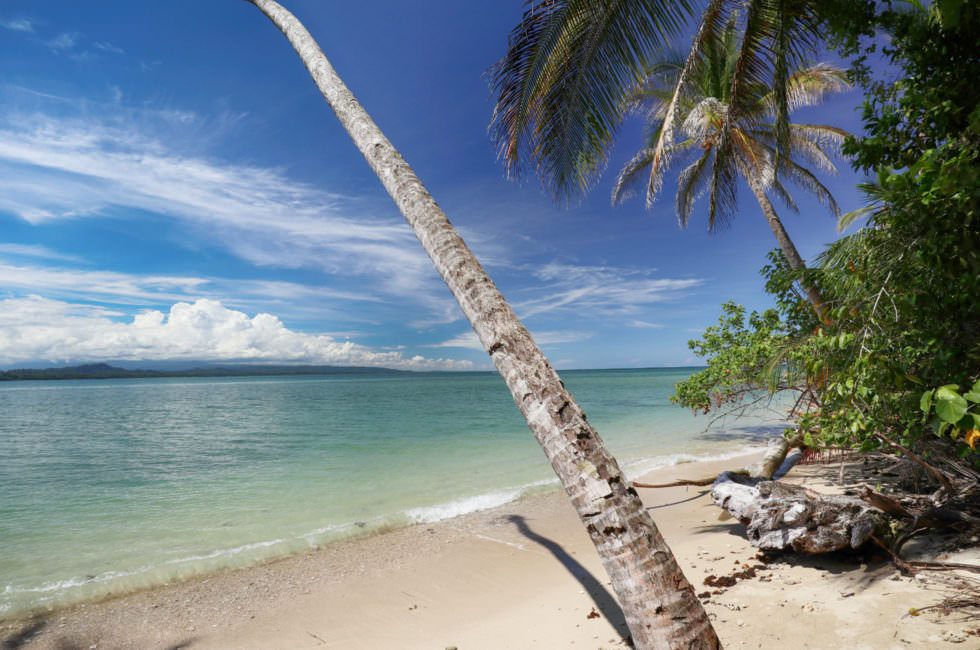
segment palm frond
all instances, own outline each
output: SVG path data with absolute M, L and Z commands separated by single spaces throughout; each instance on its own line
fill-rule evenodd
M 713 97 L 707 97 L 700 100 L 687 114 L 682 124 L 682 130 L 689 137 L 693 139 L 706 140 L 710 136 L 716 133 L 716 124 L 725 120 L 729 109 L 724 103 Z
M 775 99 L 775 136 L 777 156 L 788 155 L 790 146 L 789 117 L 790 110 L 788 93 L 789 81 L 789 42 L 791 25 L 787 15 L 787 0 L 774 0 L 774 6 L 776 17 L 773 36 L 774 50 L 772 95 Z
M 788 143 L 788 150 L 783 154 L 797 159 L 801 158 L 809 164 L 829 173 L 837 175 L 837 169 L 830 155 L 839 155 L 839 147 L 845 136 L 842 130 L 831 127 L 823 127 L 815 125 L 791 125 Z M 750 131 L 753 137 L 777 150 L 777 139 L 772 127 L 766 126 Z M 826 149 L 831 149 L 830 153 Z
M 799 108 L 817 105 L 823 102 L 827 95 L 846 91 L 851 88 L 846 71 L 833 64 L 824 62 L 811 65 L 795 72 L 788 78 L 783 94 L 775 87 L 762 98 L 762 103 L 765 110 L 778 118 L 778 102 L 781 95 L 785 98 L 787 113 Z
M 842 237 L 829 244 L 826 249 L 817 256 L 816 261 L 819 267 L 825 270 L 844 267 L 849 262 L 862 255 L 866 254 L 866 246 L 865 239 L 869 234 L 869 229 L 862 229 L 851 235 Z
M 650 123 L 657 124 L 658 135 L 666 116 L 667 108 L 673 96 L 673 91 L 678 78 L 682 72 L 684 61 L 677 52 L 673 52 L 668 55 L 668 60 L 655 62 L 647 66 L 642 80 L 624 99 L 624 108 L 628 113 L 641 115 Z M 650 146 L 655 146 L 655 140 Z
M 868 204 L 865 206 L 841 215 L 838 220 L 838 232 L 843 231 L 858 219 L 866 215 L 875 215 L 881 210 L 884 203 L 882 197 L 887 179 L 892 170 L 884 167 L 878 170 L 877 177 L 873 179 L 869 178 L 866 182 L 857 186 L 866 197 Z
M 823 149 L 830 149 L 834 155 L 841 156 L 840 149 L 846 139 L 852 135 L 849 132 L 841 128 L 828 125 L 803 124 L 795 123 L 790 125 L 791 132 L 810 141 L 815 143 Z
M 651 164 L 654 156 L 654 148 L 645 148 L 636 153 L 633 158 L 624 165 L 617 178 L 612 190 L 612 205 L 618 205 L 635 195 L 641 182 L 648 178 L 647 169 Z
M 840 215 L 838 219 L 838 232 L 842 232 L 859 219 L 876 211 L 879 207 L 872 205 L 867 205 L 855 210 Z
M 817 178 L 813 173 L 787 157 L 783 156 L 778 159 L 779 172 L 786 175 L 794 184 L 811 194 L 823 205 L 829 209 L 836 216 L 840 216 L 840 209 L 832 194 Z M 776 150 L 771 150 L 774 155 Z
M 785 205 L 795 213 L 799 213 L 799 208 L 798 206 L 783 184 L 776 177 L 770 185 L 770 189 L 782 200 Z
M 825 150 L 816 142 L 808 138 L 804 137 L 797 132 L 791 131 L 789 138 L 789 155 L 796 157 L 801 157 L 812 166 L 831 174 L 837 175 L 837 169 L 832 160 Z
M 529 5 L 521 22 L 511 33 L 507 54 L 488 71 L 489 82 L 497 99 L 489 131 L 510 176 L 520 176 L 523 165 L 532 161 L 543 182 L 557 198 L 566 200 L 590 187 L 604 167 L 610 144 L 624 116 L 624 98 L 640 79 L 643 61 L 660 48 L 665 41 L 677 34 L 692 10 L 693 0 L 546 0 Z
M 752 105 L 758 103 L 750 90 L 763 84 L 767 70 L 761 55 L 766 33 L 762 28 L 766 21 L 765 0 L 749 0 L 741 42 L 734 63 L 728 99 L 728 109 L 725 120 L 718 133 L 709 194 L 709 230 L 714 229 L 716 223 L 724 220 L 736 209 L 735 178 L 737 156 L 732 155 L 732 135 L 737 123 L 744 128 L 753 126 L 742 122 L 752 120 Z
M 688 225 L 689 219 L 694 203 L 703 196 L 707 188 L 706 173 L 710 168 L 709 162 L 712 152 L 706 149 L 699 158 L 680 173 L 678 180 L 678 188 L 675 200 L 675 209 L 680 227 L 685 229 Z
M 656 191 L 650 187 L 648 168 L 652 162 L 654 150 L 651 145 L 641 150 L 629 161 L 621 169 L 611 192 L 611 201 L 613 205 L 618 205 L 633 197 L 640 189 L 641 182 L 646 179 L 647 185 L 644 191 L 647 198 L 647 208 L 656 200 Z M 677 143 L 670 148 L 672 153 L 690 148 L 695 144 L 694 140 L 689 139 Z M 651 134 L 650 141 L 655 142 L 657 138 L 656 134 Z M 657 179 L 657 188 L 662 184 L 661 179 Z M 665 171 L 662 167 L 660 174 Z
M 711 233 L 719 227 L 728 227 L 731 217 L 737 209 L 736 156 L 728 155 L 723 155 L 720 149 L 716 148 L 711 167 L 711 176 L 708 193 L 708 229 Z
M 654 148 L 654 153 L 650 168 L 650 177 L 648 199 L 659 192 L 663 169 L 669 164 L 669 149 L 672 145 L 675 131 L 682 118 L 680 104 L 687 91 L 687 84 L 700 59 L 705 44 L 714 41 L 719 33 L 725 0 L 711 0 L 703 15 L 684 66 L 677 79 L 672 98 L 664 111 L 664 121 L 659 140 Z

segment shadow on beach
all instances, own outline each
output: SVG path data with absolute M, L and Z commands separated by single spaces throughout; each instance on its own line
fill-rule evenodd
M 628 641 L 630 637 L 625 619 L 621 609 L 613 596 L 590 571 L 565 551 L 560 544 L 533 531 L 528 525 L 525 517 L 518 515 L 511 515 L 505 518 L 515 525 L 523 536 L 545 548 L 575 577 L 592 599 L 599 612 L 616 628 L 617 632 L 624 641 Z
M 39 633 L 49 624 L 47 619 L 41 618 L 32 621 L 9 637 L 0 639 L 0 650 L 17 650 L 24 647 L 33 637 Z
M 757 426 L 724 426 L 717 430 L 714 429 L 697 434 L 694 439 L 701 441 L 720 442 L 728 443 L 739 442 L 758 444 L 768 443 L 772 439 L 783 434 L 786 428 L 782 425 L 761 425 Z
M 0 638 L 0 650 L 19 650 L 34 647 L 52 648 L 56 650 L 85 650 L 97 647 L 101 642 L 93 644 L 91 638 L 99 638 L 99 634 L 94 635 L 89 631 L 77 633 L 75 637 L 85 635 L 86 641 L 60 636 L 50 628 L 48 618 L 35 618 L 25 623 L 9 637 Z M 197 639 L 189 638 L 160 650 L 181 650 L 191 647 Z

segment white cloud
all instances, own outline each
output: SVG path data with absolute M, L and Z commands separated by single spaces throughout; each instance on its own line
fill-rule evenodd
M 11 265 L 0 262 L 0 286 L 10 290 L 19 289 L 26 292 L 89 297 L 108 298 L 118 304 L 125 304 L 181 300 L 198 291 L 209 282 L 206 278 L 157 275 L 134 275 L 109 271 L 96 271 Z
M 625 324 L 629 327 L 640 328 L 663 328 L 664 326 L 660 324 L 643 321 L 634 319 L 626 322 Z
M 0 27 L 2 27 L 14 31 L 29 32 L 33 32 L 34 28 L 32 23 L 30 20 L 22 18 L 16 18 L 18 19 L 0 20 Z
M 472 362 L 414 356 L 407 358 L 399 351 L 378 351 L 350 341 L 338 341 L 329 335 L 304 333 L 290 330 L 274 315 L 262 312 L 253 316 L 226 307 L 219 301 L 202 299 L 192 303 L 180 302 L 172 305 L 167 313 L 151 310 L 140 313 L 129 322 L 113 320 L 114 313 L 102 307 L 72 303 L 31 296 L 0 301 L 0 364 L 9 365 L 28 360 L 47 360 L 55 364 L 105 360 L 153 360 L 178 359 L 308 363 L 313 364 L 371 366 L 423 370 L 470 369 Z
M 552 345 L 582 341 L 590 338 L 594 335 L 590 332 L 576 331 L 541 331 L 539 332 L 531 332 L 533 338 L 538 345 L 542 347 Z M 445 347 L 464 348 L 482 351 L 484 350 L 475 332 L 467 331 L 441 343 L 429 345 L 423 347 Z
M 194 112 L 168 110 L 137 111 L 109 103 L 86 113 L 100 118 L 70 119 L 36 113 L 26 115 L 11 111 L 0 129 L 0 211 L 9 211 L 34 224 L 72 218 L 98 217 L 130 218 L 141 210 L 176 220 L 193 231 L 188 236 L 218 243 L 237 256 L 257 266 L 316 269 L 331 274 L 371 278 L 371 291 L 399 300 L 421 304 L 431 312 L 431 322 L 451 322 L 461 316 L 408 226 L 388 207 L 390 218 L 379 218 L 366 202 L 291 180 L 282 169 L 235 164 L 186 153 L 175 143 L 192 139 L 188 134 L 209 128 Z
M 424 347 L 442 347 L 463 348 L 484 351 L 483 347 L 474 331 L 468 331 L 458 335 L 451 339 L 437 344 L 428 345 Z
M 57 50 L 67 50 L 73 48 L 78 41 L 79 35 L 74 33 L 62 33 L 53 39 L 47 42 L 46 45 L 51 48 Z
M 97 49 L 108 53 L 117 54 L 125 54 L 124 50 L 108 42 L 96 42 L 92 45 Z
M 632 313 L 643 305 L 681 298 L 689 290 L 697 287 L 704 282 L 700 279 L 685 279 L 651 278 L 656 269 L 636 270 L 605 266 L 579 266 L 553 263 L 534 269 L 532 274 L 549 284 L 538 288 L 544 294 L 539 297 L 516 302 L 514 308 L 522 319 L 551 312 L 576 312 L 587 315 Z
M 200 298 L 222 299 L 227 301 L 227 296 L 235 296 L 234 306 L 262 309 L 274 308 L 280 313 L 291 317 L 308 316 L 322 319 L 329 315 L 340 319 L 359 320 L 348 315 L 349 310 L 335 306 L 336 302 L 384 303 L 383 299 L 363 292 L 349 291 L 322 286 L 274 280 L 168 275 L 133 274 L 111 271 L 18 265 L 7 263 L 0 259 L 0 287 L 10 295 L 36 294 L 75 300 L 79 299 L 120 306 L 158 306 L 180 301 L 194 301 Z M 67 257 L 43 247 L 2 244 L 0 253 L 59 259 Z
M 83 260 L 75 256 L 61 253 L 40 245 L 6 244 L 0 243 L 0 254 L 4 254 L 22 257 L 30 257 L 35 258 L 79 262 Z

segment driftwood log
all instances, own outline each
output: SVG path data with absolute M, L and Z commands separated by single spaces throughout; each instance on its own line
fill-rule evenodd
M 854 497 L 819 494 L 800 486 L 752 477 L 732 472 L 723 472 L 716 480 L 711 491 L 713 502 L 747 526 L 747 537 L 752 545 L 763 550 L 792 550 L 809 554 L 822 553 L 846 548 L 857 549 L 875 534 L 887 530 L 887 518 L 881 511 Z

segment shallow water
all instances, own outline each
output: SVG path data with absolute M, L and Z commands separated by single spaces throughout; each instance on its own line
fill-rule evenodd
M 24 382 L 0 383 L 0 571 L 0 616 L 98 597 L 226 567 L 250 564 L 386 526 L 437 520 L 504 503 L 530 491 L 553 489 L 557 481 L 497 374 L 489 373 Z M 737 422 L 719 423 L 705 433 L 706 420 L 668 403 L 673 384 L 690 374 L 690 369 L 565 371 L 563 379 L 629 475 L 699 457 L 731 455 L 760 446 L 783 427 L 780 412 L 759 409 Z

